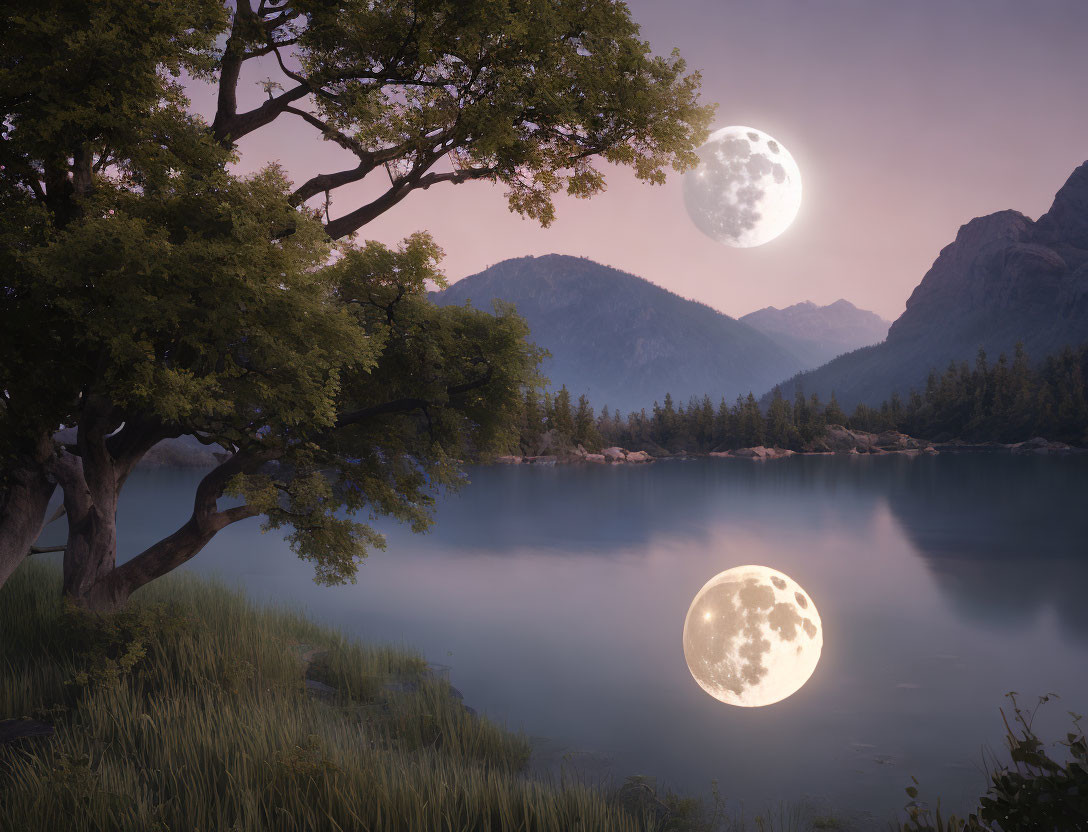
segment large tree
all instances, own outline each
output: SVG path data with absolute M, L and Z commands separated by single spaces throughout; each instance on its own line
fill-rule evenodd
M 369 0 L 237 3 L 233 13 L 212 0 L 136 3 L 125 0 L 47 1 L 9 5 L 0 37 L 0 211 L 0 464 L 0 584 L 31 549 L 56 486 L 62 489 L 70 528 L 64 556 L 64 591 L 89 609 L 115 609 L 137 588 L 194 556 L 220 528 L 260 514 L 271 527 L 289 527 L 291 543 L 328 583 L 352 578 L 360 556 L 382 540 L 358 515 L 391 514 L 425 527 L 435 485 L 458 482 L 457 459 L 467 451 L 506 447 L 526 385 L 533 383 L 537 357 L 521 321 L 507 309 L 490 316 L 464 307 L 438 309 L 425 300 L 426 281 L 440 280 L 438 248 L 424 235 L 413 235 L 396 248 L 343 240 L 414 190 L 482 178 L 505 184 L 512 209 L 547 223 L 558 191 L 587 197 L 605 186 L 597 160 L 630 166 L 641 179 L 659 183 L 668 167 L 688 166 L 710 119 L 680 58 L 654 58 L 621 3 L 610 0 L 488 0 L 374 3 Z M 190 521 L 118 567 L 115 507 L 128 474 L 155 443 L 188 434 L 221 449 L 222 462 L 199 483 Z M 293 184 L 274 166 L 246 179 L 228 173 L 236 140 L 281 118 L 300 118 L 355 157 L 355 165 Z M 239 105 L 239 83 L 248 60 L 275 55 L 282 75 L 266 84 L 267 100 L 247 111 Z M 218 109 L 210 125 L 191 114 L 176 79 L 183 70 L 218 86 Z M 381 196 L 332 217 L 330 193 L 373 174 L 388 178 Z M 74 435 L 58 441 L 61 425 Z

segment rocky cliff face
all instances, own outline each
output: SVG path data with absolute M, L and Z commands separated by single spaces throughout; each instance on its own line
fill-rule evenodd
M 759 330 L 796 355 L 804 368 L 814 368 L 837 356 L 884 340 L 890 324 L 872 312 L 860 309 L 844 299 L 821 307 L 809 300 L 784 308 L 766 307 L 743 316 L 739 320 Z
M 908 300 L 906 310 L 891 326 L 885 343 L 856 351 L 787 382 L 782 389 L 790 395 L 797 384 L 826 398 L 833 389 L 845 407 L 862 402 L 876 405 L 897 389 L 902 394 L 923 385 L 930 369 L 943 370 L 950 361 L 973 361 L 980 347 L 993 359 L 1001 352 L 1010 353 L 1019 340 L 1033 359 L 1088 341 L 1088 161 L 1077 169 L 1057 194 L 1050 210 L 1035 222 L 1012 209 L 972 220 L 961 228 L 954 242 L 944 249 Z

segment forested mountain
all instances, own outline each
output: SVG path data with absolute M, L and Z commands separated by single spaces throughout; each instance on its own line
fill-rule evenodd
M 754 391 L 757 395 L 805 366 L 791 353 L 764 334 L 705 305 L 685 299 L 643 279 L 586 259 L 555 254 L 506 260 L 431 296 L 440 305 L 461 304 L 470 299 L 474 307 L 489 310 L 495 298 L 511 302 L 529 323 L 532 341 L 552 352 L 543 369 L 556 390 L 564 383 L 576 398 L 584 392 L 595 403 L 628 411 L 650 406 L 667 391 L 685 400 L 691 395 L 733 398 Z
M 828 450 L 822 439 L 834 425 L 870 432 L 898 432 L 927 441 L 962 440 L 975 443 L 1020 443 L 1038 437 L 1088 448 L 1088 344 L 1077 350 L 1068 349 L 1034 364 L 1022 350 L 991 360 L 980 354 L 972 366 L 965 362 L 929 377 L 924 387 L 904 401 L 896 394 L 876 408 L 861 404 L 849 416 L 833 397 L 824 403 L 817 394 L 797 394 L 790 401 L 776 387 L 766 408 L 761 409 L 754 396 L 739 397 L 733 403 L 704 396 L 676 402 L 667 392 L 653 408 L 619 415 L 604 407 L 598 415 L 584 395 L 574 402 L 565 387 L 554 396 L 529 389 L 523 404 L 517 453 L 529 455 L 569 451 L 579 444 L 593 453 L 608 445 L 647 451 L 656 456 L 681 451 L 702 453 L 762 445 L 796 450 Z
M 806 369 L 815 368 L 844 353 L 880 342 L 886 337 L 890 322 L 869 311 L 860 309 L 844 299 L 820 307 L 811 301 L 804 301 L 782 309 L 767 307 L 742 316 L 739 320 L 766 334 L 797 357 Z
M 973 360 L 981 347 L 993 358 L 1003 352 L 1010 355 L 1020 342 L 1029 355 L 1043 357 L 1088 341 L 1088 162 L 1078 167 L 1057 194 L 1050 210 L 1035 222 L 1012 209 L 974 219 L 961 228 L 954 242 L 946 247 L 910 297 L 906 310 L 892 325 L 884 343 L 859 349 L 782 384 L 783 393 L 791 398 L 797 385 L 826 399 L 833 390 L 845 408 L 861 403 L 876 405 L 896 391 L 905 397 L 911 389 L 922 390 L 932 368 L 942 372 L 951 363 Z

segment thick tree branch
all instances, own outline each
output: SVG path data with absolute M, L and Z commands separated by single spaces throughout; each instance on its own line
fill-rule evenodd
M 222 110 L 217 112 L 212 128 L 215 139 L 225 145 L 230 145 L 246 135 L 270 123 L 289 108 L 292 103 L 310 94 L 312 90 L 306 85 L 299 85 L 265 102 L 257 108 L 240 114 L 236 112 L 236 100 L 234 104 L 235 111 L 227 115 Z M 224 74 L 226 68 L 224 59 Z
M 116 500 L 117 484 L 114 460 L 108 448 L 108 438 L 122 423 L 123 415 L 119 409 L 105 397 L 95 394 L 87 394 L 84 398 L 83 406 L 77 426 L 77 443 L 82 464 L 82 478 L 90 493 L 91 506 L 107 506 Z M 66 500 L 70 497 L 71 487 L 65 486 Z M 69 505 L 69 517 L 77 516 Z
M 337 419 L 333 429 L 341 429 L 367 420 L 380 415 L 411 412 L 426 407 L 429 403 L 426 399 L 407 397 L 364 408 L 344 414 Z
M 148 419 L 131 419 L 126 421 L 124 427 L 106 439 L 106 446 L 117 467 L 118 490 L 139 461 L 157 444 L 164 439 L 175 438 L 182 435 L 182 430 L 179 426 L 167 427 L 157 417 Z
M 57 486 L 46 474 L 43 463 L 52 455 L 54 446 L 49 433 L 44 433 L 38 438 L 36 450 L 22 463 L 13 460 L 6 466 L 4 484 L 0 488 L 0 587 L 24 559 L 45 525 L 45 515 L 49 501 Z
M 326 223 L 325 230 L 330 238 L 339 239 L 349 235 L 373 219 L 391 208 L 405 198 L 412 190 L 416 189 L 429 168 L 448 151 L 444 149 L 438 152 L 432 151 L 418 157 L 414 163 L 412 168 L 406 175 L 395 180 L 390 188 L 375 200 L 341 217 Z
M 336 240 L 350 235 L 403 200 L 413 189 L 410 183 L 404 180 L 399 180 L 381 196 L 369 203 L 325 224 L 326 234 L 332 239 Z
M 232 455 L 204 477 L 198 486 L 194 501 L 193 517 L 208 518 L 217 513 L 217 501 L 223 494 L 230 480 L 238 474 L 251 473 L 261 467 L 263 464 L 279 457 L 282 453 L 277 449 L 262 449 L 260 450 L 242 451 Z
M 212 125 L 212 131 L 217 141 L 224 142 L 229 133 L 225 125 L 237 115 L 237 90 L 242 66 L 245 60 L 245 43 L 242 32 L 247 14 L 252 17 L 253 13 L 249 0 L 238 0 L 230 34 L 225 45 L 224 55 L 221 61 L 216 113 Z
M 241 520 L 256 516 L 260 513 L 256 508 L 246 505 L 231 508 L 217 513 L 214 517 L 214 522 L 220 529 Z
M 415 188 L 424 190 L 435 184 L 448 182 L 456 184 L 474 180 L 492 178 L 497 174 L 497 168 L 471 168 L 439 174 L 433 173 L 421 177 Z
M 364 179 L 377 165 L 364 160 L 354 168 L 344 170 L 333 173 L 316 175 L 296 189 L 290 196 L 290 202 L 297 207 L 318 194 Z
M 217 109 L 212 125 L 213 137 L 220 143 L 229 146 L 244 136 L 272 122 L 291 104 L 315 91 L 314 87 L 303 77 L 293 73 L 287 73 L 298 82 L 297 86 L 265 102 L 255 109 L 238 114 L 238 86 L 242 68 L 246 61 L 273 51 L 280 60 L 278 49 L 293 42 L 274 42 L 271 35 L 277 27 L 302 14 L 297 11 L 285 11 L 270 20 L 260 22 L 269 39 L 266 46 L 253 52 L 247 51 L 247 35 L 251 36 L 262 14 L 254 12 L 250 0 L 239 0 L 234 19 L 221 62 Z
M 373 151 L 368 151 L 360 146 L 358 150 L 350 148 L 360 160 L 360 164 L 354 168 L 327 174 L 316 175 L 298 187 L 291 195 L 292 204 L 299 205 L 316 195 L 361 180 L 381 164 L 399 159 L 420 146 L 422 140 L 432 145 L 446 142 L 453 133 L 450 129 L 436 136 L 423 139 L 413 138 L 392 146 Z M 433 158 L 437 159 L 441 154 L 434 154 Z
M 398 180 L 381 196 L 369 203 L 334 220 L 329 221 L 325 226 L 326 232 L 331 239 L 339 239 L 351 234 L 400 202 L 412 191 L 426 189 L 435 184 L 444 182 L 459 183 L 477 179 L 490 178 L 496 176 L 496 168 L 478 168 L 450 172 L 410 176 Z
M 198 486 L 192 514 L 187 522 L 170 535 L 156 543 L 106 575 L 93 590 L 98 602 L 105 607 L 115 607 L 124 602 L 133 591 L 183 564 L 197 554 L 218 531 L 235 522 L 258 515 L 259 511 L 249 506 L 241 506 L 219 511 L 216 504 L 231 479 L 239 473 L 251 473 L 267 462 L 278 457 L 281 453 L 273 448 L 237 453 L 207 474 Z
M 29 553 L 31 555 L 47 553 L 61 552 L 65 551 L 66 546 L 62 545 L 61 546 L 43 547 L 31 546 Z

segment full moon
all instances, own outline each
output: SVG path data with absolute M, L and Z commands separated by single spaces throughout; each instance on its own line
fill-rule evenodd
M 793 221 L 800 207 L 802 190 L 799 167 L 786 148 L 766 133 L 750 127 L 732 126 L 717 130 L 697 152 L 701 160 L 697 167 L 683 175 L 683 190 L 685 205 L 692 220 L 699 229 L 716 241 L 734 247 L 746 248 L 762 245 L 783 233 Z
M 769 705 L 791 696 L 807 682 L 818 664 L 823 644 L 822 624 L 814 603 L 797 583 L 785 574 L 765 566 L 743 565 L 721 572 L 706 583 L 692 601 L 684 623 L 683 644 L 686 662 L 694 679 L 708 694 L 727 704 L 748 707 Z

